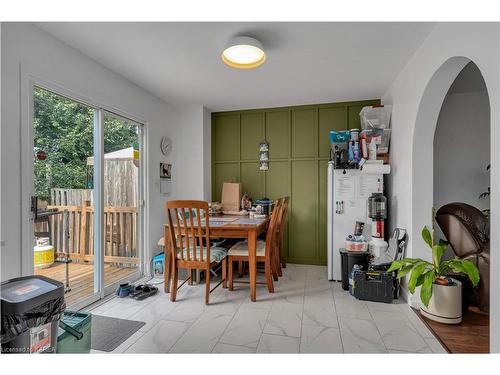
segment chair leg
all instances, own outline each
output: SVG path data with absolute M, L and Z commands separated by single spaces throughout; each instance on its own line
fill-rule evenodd
M 176 301 L 176 297 L 178 285 L 178 269 L 176 264 L 174 264 L 173 267 L 173 275 L 171 289 L 170 295 L 172 303 Z
M 188 269 L 187 271 L 189 279 L 188 284 L 188 285 L 192 286 L 193 284 L 193 269 Z
M 273 256 L 270 261 L 271 261 L 271 266 L 272 276 L 274 281 L 278 281 L 278 268 L 276 262 L 276 258 Z
M 268 291 L 271 293 L 275 292 L 274 291 L 274 287 L 273 284 L 271 264 L 272 259 L 267 259 L 265 262 L 265 274 L 266 282 L 268 287 Z
M 210 267 L 208 267 L 205 271 L 206 275 L 205 276 L 206 289 L 205 294 L 205 304 L 207 305 L 209 304 L 210 286 L 210 280 L 211 276 Z
M 283 276 L 282 271 L 281 265 L 280 252 L 279 247 L 276 252 L 275 261 L 276 270 L 278 277 L 282 277 Z
M 229 256 L 228 259 L 228 265 L 229 271 L 228 269 L 229 279 L 229 290 L 232 291 L 233 291 L 233 260 L 231 256 Z
M 241 277 L 242 279 L 244 270 L 243 265 L 244 267 L 243 261 L 239 261 L 238 264 L 238 275 L 240 279 Z
M 227 287 L 227 257 L 222 260 L 222 279 L 223 281 L 222 286 L 225 290 Z

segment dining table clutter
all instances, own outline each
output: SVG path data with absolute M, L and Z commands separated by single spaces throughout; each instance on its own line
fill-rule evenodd
M 209 305 L 210 295 L 219 285 L 233 291 L 235 282 L 249 284 L 250 299 L 256 302 L 257 269 L 257 264 L 263 264 L 266 285 L 269 292 L 274 292 L 273 282 L 282 276 L 282 267 L 286 265 L 283 253 L 284 235 L 288 212 L 289 196 L 273 200 L 266 198 L 252 200 L 246 193 L 241 196 L 241 183 L 225 182 L 222 188 L 221 202 L 210 202 L 190 200 L 180 200 L 166 201 L 165 206 L 168 221 L 164 226 L 164 237 L 162 242 L 164 250 L 164 285 L 166 293 L 170 293 L 172 302 L 176 300 L 177 290 L 185 284 L 193 284 L 193 271 L 197 270 L 203 273 L 206 285 L 205 294 L 205 303 Z M 215 286 L 211 287 L 210 281 L 215 271 L 221 272 L 221 279 Z M 187 278 L 179 284 L 179 269 L 187 270 Z M 245 269 L 248 269 L 248 280 L 242 279 Z M 237 264 L 239 278 L 235 278 L 234 268 Z

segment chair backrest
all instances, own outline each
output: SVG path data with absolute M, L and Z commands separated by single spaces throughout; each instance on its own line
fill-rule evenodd
M 267 232 L 266 239 L 265 256 L 268 257 L 272 255 L 278 239 L 278 223 L 281 213 L 282 201 L 279 199 L 274 201 L 274 207 L 271 216 L 271 218 Z
M 282 198 L 282 205 L 280 218 L 278 228 L 278 244 L 280 250 L 284 240 L 284 235 L 288 218 L 288 214 L 289 202 L 290 199 L 289 196 L 285 196 L 287 197 Z
M 204 201 L 190 200 L 174 200 L 166 202 L 166 208 L 171 244 L 174 254 L 178 254 L 178 259 L 195 262 L 210 262 L 210 249 L 209 214 L 208 202 Z

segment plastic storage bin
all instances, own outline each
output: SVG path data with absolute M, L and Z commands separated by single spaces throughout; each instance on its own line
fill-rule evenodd
M 345 290 L 349 290 L 349 276 L 355 264 L 360 265 L 362 269 L 367 269 L 369 260 L 369 252 L 365 251 L 349 251 L 345 249 L 341 249 L 339 250 L 341 257 L 341 274 L 342 288 Z
M 355 270 L 353 273 L 353 294 L 355 298 L 368 301 L 390 303 L 396 298 L 395 291 L 396 286 L 394 274 L 382 271 L 371 271 Z
M 28 276 L 9 280 L 0 284 L 1 308 L 1 332 L 0 337 L 2 353 L 56 353 L 58 324 L 65 308 L 64 293 L 64 284 L 43 276 Z
M 381 105 L 379 106 L 369 106 L 363 107 L 360 113 L 360 122 L 363 130 L 380 129 L 390 129 L 390 123 L 392 107 L 391 105 Z
M 91 314 L 85 313 L 66 311 L 61 319 L 58 332 L 57 353 L 89 353 L 91 348 Z

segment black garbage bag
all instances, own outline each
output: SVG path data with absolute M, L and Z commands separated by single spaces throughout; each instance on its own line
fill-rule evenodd
M 13 314 L 2 314 L 1 319 L 0 342 L 2 344 L 8 343 L 31 328 L 46 324 L 60 319 L 66 307 L 64 297 L 59 297 L 61 298 L 54 299 L 23 313 Z

